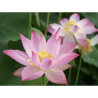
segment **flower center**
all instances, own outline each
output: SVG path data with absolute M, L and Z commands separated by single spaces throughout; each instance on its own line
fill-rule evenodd
M 53 56 L 52 53 L 49 53 L 45 51 L 41 51 L 43 52 L 39 52 L 39 54 L 37 54 L 39 58 L 40 62 L 41 62 L 43 58 L 52 58 L 53 60 Z M 36 67 L 33 63 L 31 59 L 28 59 L 28 61 L 31 65 Z
M 75 21 L 70 21 L 66 23 L 64 27 L 65 28 L 63 28 L 66 33 L 71 33 L 70 28 L 71 30 L 71 26 L 75 24 Z
M 92 49 L 92 45 L 89 43 L 91 42 L 90 39 L 87 38 L 88 44 L 88 48 L 82 47 L 84 46 L 79 45 L 79 52 L 85 54 L 89 53 L 87 52 L 91 53 Z
M 52 58 L 53 60 L 53 56 L 52 53 L 49 53 L 45 51 L 43 51 L 38 54 L 40 61 L 41 62 L 43 58 L 47 58 L 45 57 L 49 58 Z
M 69 23 L 71 26 L 75 24 L 75 21 L 69 21 Z
M 38 54 L 40 58 L 43 58 L 48 57 L 48 53 L 45 51 L 43 51 Z

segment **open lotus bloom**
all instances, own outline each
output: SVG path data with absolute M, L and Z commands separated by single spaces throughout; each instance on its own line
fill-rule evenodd
M 91 53 L 92 50 L 93 52 L 92 47 L 95 46 L 97 43 L 98 45 L 98 34 L 91 39 L 91 40 L 87 38 L 88 44 L 88 48 L 82 47 L 84 46 L 78 45 L 77 44 L 76 49 L 79 49 L 79 53 L 80 52 L 84 54 L 88 53 L 89 51 Z
M 53 34 L 55 34 L 55 33 L 58 28 L 62 29 L 60 31 L 60 36 L 64 37 L 63 38 L 63 43 L 70 42 L 75 42 L 75 38 L 76 39 L 78 43 L 82 46 L 87 48 L 88 46 L 88 42 L 86 36 L 86 34 L 91 34 L 98 31 L 98 29 L 95 28 L 93 23 L 90 22 L 89 19 L 83 18 L 85 19 L 80 20 L 80 18 L 78 14 L 76 13 L 72 15 L 71 16 L 69 19 L 69 20 L 66 18 L 61 19 L 60 21 L 60 25 L 55 23 L 49 25 L 51 26 L 46 30 Z
M 16 76 L 21 76 L 23 82 L 24 81 L 33 80 L 38 78 L 45 74 L 46 76 L 51 82 L 59 84 L 67 84 L 67 82 L 65 74 L 64 75 L 63 70 L 65 70 L 71 67 L 73 65 L 67 64 L 74 59 L 80 55 L 77 54 L 72 52 L 77 45 L 78 44 L 73 42 L 69 43 L 65 43 L 61 45 L 61 37 L 59 37 L 60 29 L 58 29 L 56 33 L 52 36 L 50 38 L 46 44 L 46 40 L 43 35 L 43 33 L 41 37 L 34 31 L 33 31 L 31 36 L 31 40 L 27 39 L 26 37 L 21 34 L 20 35 L 21 40 L 23 45 L 26 52 L 26 53 L 22 51 L 18 50 L 7 50 L 1 51 L 12 58 L 18 62 L 26 66 L 17 70 L 12 74 Z

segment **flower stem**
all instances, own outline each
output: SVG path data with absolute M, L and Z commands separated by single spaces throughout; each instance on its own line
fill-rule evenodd
M 59 24 L 60 23 L 61 15 L 63 13 L 59 12 L 58 21 L 57 23 Z
M 40 22 L 38 12 L 35 12 L 36 20 L 39 27 L 40 27 Z
M 71 67 L 69 70 L 68 81 L 68 85 L 69 85 L 71 74 Z
M 31 11 L 30 13 L 29 20 L 29 26 L 31 27 L 32 15 Z
M 70 67 L 69 71 L 68 80 L 68 85 L 69 85 L 71 74 L 72 69 Z M 74 59 L 71 63 L 72 65 L 76 67 L 76 64 Z M 76 49 L 73 51 L 76 52 Z
M 81 66 L 81 57 L 80 55 L 79 65 L 77 74 L 75 84 L 76 86 L 78 81 L 79 75 L 79 74 Z
M 44 79 L 45 73 L 42 77 L 42 80 L 44 86 Z
M 46 28 L 47 30 L 49 20 L 50 12 L 48 12 L 47 15 L 46 25 L 45 30 L 45 39 L 47 36 L 47 32 Z

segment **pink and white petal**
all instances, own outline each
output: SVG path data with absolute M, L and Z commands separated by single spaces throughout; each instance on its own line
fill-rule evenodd
M 51 70 L 46 70 L 45 73 L 46 77 L 52 82 L 58 84 L 66 84 L 67 86 L 67 80 L 65 74 L 63 73 L 64 72 L 58 69 L 49 69 Z
M 25 56 L 24 52 L 17 50 L 3 50 L 2 52 L 9 56 L 13 59 L 21 64 L 28 66 L 30 66 L 29 61 L 28 63 L 28 59 L 30 59 L 26 54 Z
M 26 67 L 22 67 L 20 68 L 13 73 L 14 76 L 21 76 L 21 74 L 22 70 Z
M 39 52 L 46 51 L 47 51 L 47 45 L 46 40 L 42 32 L 42 36 L 39 44 Z
M 55 59 L 58 54 L 60 49 L 61 39 L 63 37 L 59 37 L 56 41 L 55 43 L 54 52 L 54 57 Z
M 54 30 L 51 26 L 47 28 L 47 31 L 53 34 L 55 32 L 55 28 Z
M 40 66 L 40 63 L 39 58 L 36 53 L 32 52 L 32 61 L 35 66 Z
M 86 47 L 87 49 L 88 45 L 87 38 L 86 39 L 86 34 L 78 33 L 74 34 L 74 35 L 78 43 L 84 47 Z
M 71 31 L 72 33 L 76 33 L 79 29 L 80 28 L 76 25 L 75 25 L 71 26 L 70 32 Z
M 33 44 L 31 44 L 31 41 L 21 34 L 19 33 L 22 43 L 26 52 L 31 59 L 32 54 L 31 50 L 32 51 L 36 52 L 35 48 Z
M 80 33 L 89 34 L 91 34 L 95 32 L 98 32 L 98 28 L 97 30 L 94 26 L 86 26 L 82 28 L 81 29 Z
M 44 71 L 39 71 L 35 73 L 30 77 L 23 81 L 25 81 L 34 80 L 40 78 L 44 73 Z
M 49 53 L 53 53 L 54 52 L 54 48 L 56 40 L 59 38 L 60 28 L 59 28 L 55 34 L 53 34 L 47 42 L 47 50 Z
M 91 39 L 91 43 L 89 43 L 93 46 L 97 44 L 98 44 L 98 34 Z
M 78 54 L 74 53 L 70 53 L 72 52 L 68 53 L 65 53 L 61 55 L 55 60 L 54 59 L 54 63 L 53 68 L 58 68 L 63 66 L 67 64 L 74 59 L 79 56 Z
M 73 34 L 67 34 L 63 39 L 62 43 L 64 43 L 75 42 L 75 40 Z
M 25 67 L 22 71 L 21 75 L 22 79 L 22 81 L 25 81 L 32 77 L 35 73 L 40 71 L 42 70 L 37 67 Z
M 62 54 L 64 53 L 71 52 L 73 51 L 78 44 L 79 43 L 70 42 L 68 43 L 64 43 L 60 46 L 60 50 L 58 54 L 58 57 Z
M 69 21 L 67 18 L 64 18 L 60 20 L 60 23 L 63 27 L 65 23 Z
M 62 27 L 61 25 L 54 23 L 53 24 L 49 24 L 52 28 L 57 30 Z
M 39 43 L 41 39 L 41 38 L 37 32 L 33 31 L 31 37 L 31 42 L 34 46 L 37 52 L 39 52 Z
M 47 70 L 51 68 L 52 68 L 53 64 L 53 62 L 51 58 L 43 58 L 41 62 L 40 67 L 42 70 Z
M 67 34 L 64 30 L 64 28 L 61 28 L 60 31 L 59 36 L 62 36 L 63 37 L 67 35 Z
M 89 19 L 85 18 L 81 20 L 76 23 L 77 26 L 82 27 L 86 26 L 89 22 Z
M 58 69 L 63 70 L 65 70 L 73 66 L 69 64 L 67 64 L 63 66 L 58 68 Z
M 72 14 L 69 20 L 72 21 L 78 22 L 80 20 L 80 16 L 76 13 L 74 14 Z
M 96 26 L 91 22 L 89 21 L 85 26 Z
M 82 46 L 86 48 L 88 48 L 88 42 L 82 39 L 77 39 L 77 42 Z

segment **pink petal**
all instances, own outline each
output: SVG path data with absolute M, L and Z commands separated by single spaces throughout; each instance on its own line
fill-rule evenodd
M 43 70 L 47 70 L 51 68 L 52 68 L 53 65 L 52 60 L 51 58 L 43 58 L 41 62 L 40 68 Z
M 58 69 L 53 69 L 45 71 L 45 74 L 48 79 L 52 82 L 58 84 L 67 84 L 67 82 L 65 74 L 63 73 L 64 72 Z
M 59 36 L 60 29 L 58 29 L 56 33 L 51 36 L 50 38 L 47 42 L 47 50 L 49 53 L 53 53 L 56 40 L 57 38 L 58 40 Z
M 78 22 L 80 20 L 80 16 L 76 13 L 74 14 L 72 14 L 69 20 L 72 21 Z
M 60 50 L 58 56 L 59 56 L 64 53 L 68 52 L 72 52 L 78 44 L 79 43 L 70 42 L 68 43 L 64 43 L 60 46 Z
M 82 39 L 77 39 L 78 43 L 82 46 L 86 48 L 88 48 L 88 42 Z
M 62 36 L 63 37 L 67 35 L 67 34 L 64 30 L 64 28 L 61 28 L 60 31 L 59 36 Z
M 22 72 L 21 77 L 22 77 L 22 81 L 32 80 L 36 79 L 40 77 L 45 73 L 38 68 L 36 67 L 25 67 Z
M 39 43 L 41 38 L 40 37 L 38 33 L 34 31 L 33 30 L 31 37 L 31 42 L 34 46 L 37 51 L 38 53 L 39 51 Z
M 1 51 L 12 58 L 18 62 L 24 65 L 29 66 L 30 66 L 29 61 L 28 63 L 28 59 L 30 59 L 23 51 L 15 50 L 3 50 L 5 51 Z
M 60 23 L 63 27 L 65 23 L 69 21 L 67 18 L 64 18 L 60 20 Z
M 37 52 L 36 51 L 34 47 L 32 43 L 31 45 L 31 41 L 21 34 L 19 33 L 22 43 L 26 52 L 31 59 L 32 54 L 31 51 Z
M 92 38 L 91 41 L 91 45 L 93 45 L 93 46 L 97 44 L 98 44 L 98 34 Z
M 82 27 L 88 24 L 86 23 L 89 23 L 89 19 L 83 18 L 85 19 L 83 19 L 79 21 L 78 21 L 76 25 L 78 25 L 78 26 Z
M 74 38 L 72 34 L 68 34 L 64 37 L 62 42 L 64 43 L 75 42 Z
M 78 54 L 74 53 L 65 53 L 61 55 L 54 61 L 55 65 L 54 63 L 53 68 L 58 68 L 67 64 L 74 59 L 79 56 Z
M 21 76 L 21 74 L 22 70 L 26 67 L 22 67 L 20 68 L 13 73 L 14 76 Z
M 97 29 L 93 26 L 86 26 L 82 28 L 81 27 L 81 32 L 79 33 L 90 34 L 91 34 L 98 31 L 98 29 Z
M 57 30 L 62 27 L 61 25 L 54 23 L 49 25 L 52 27 L 52 28 Z
M 38 57 L 36 53 L 32 52 L 32 61 L 35 66 L 40 66 L 40 62 Z
M 77 33 L 73 35 L 75 36 L 78 43 L 84 47 L 86 47 L 87 49 L 88 45 L 87 39 L 85 34 Z
M 48 27 L 47 31 L 53 34 L 55 32 L 55 28 L 54 30 L 51 26 L 49 27 Z
M 58 68 L 58 69 L 63 70 L 65 70 L 73 66 L 69 64 L 67 64 L 63 66 Z
M 46 40 L 42 32 L 42 36 L 39 44 L 39 52 L 46 51 L 47 51 L 47 47 Z
M 96 26 L 91 22 L 90 21 L 85 25 L 88 26 Z
M 71 25 L 71 30 L 69 30 L 73 33 L 76 33 L 79 29 L 79 27 L 75 25 L 73 25 L 72 27 Z
M 59 37 L 56 42 L 55 44 L 54 51 L 54 57 L 55 59 L 58 54 L 60 49 L 61 39 L 63 37 Z

